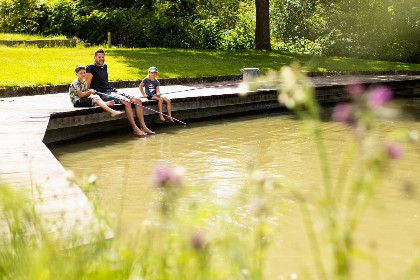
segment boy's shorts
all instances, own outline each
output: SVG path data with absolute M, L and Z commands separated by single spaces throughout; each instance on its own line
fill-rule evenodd
M 76 107 L 92 107 L 94 106 L 93 99 L 89 97 L 83 97 L 85 98 L 81 98 L 74 103 L 73 106 Z
M 123 101 L 129 101 L 129 103 L 134 96 L 126 93 L 120 92 L 119 92 L 115 89 L 111 89 L 113 90 L 108 91 L 104 94 L 99 94 L 102 100 L 107 101 L 109 101 L 114 100 L 116 104 L 120 104 L 122 100 Z

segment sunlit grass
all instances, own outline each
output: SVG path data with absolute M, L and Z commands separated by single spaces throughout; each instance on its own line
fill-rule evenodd
M 7 33 L 0 33 L 0 40 L 28 40 L 47 39 L 65 39 L 66 37 L 61 35 L 49 36 L 44 36 L 36 34 L 27 34 Z
M 159 68 L 159 77 L 163 78 L 223 75 L 241 75 L 240 69 L 247 67 L 256 67 L 260 69 L 260 73 L 264 73 L 270 70 L 278 70 L 283 66 L 295 61 L 303 65 L 303 69 L 308 71 L 383 70 L 420 70 L 420 64 L 415 64 L 347 58 L 314 56 L 275 51 L 238 50 L 234 51 L 222 50 L 203 50 L 152 48 L 141 49 L 119 48 L 114 47 L 110 49 L 105 48 L 110 80 L 134 80 L 141 79 L 147 74 L 147 70 L 151 65 Z M 97 47 L 85 47 L 79 46 L 75 48 L 66 47 L 52 48 L 24 47 L 12 47 L 0 46 L 0 86 L 31 86 L 49 84 L 66 84 L 71 82 L 75 76 L 74 67 L 79 64 L 90 64 L 93 60 L 93 52 Z

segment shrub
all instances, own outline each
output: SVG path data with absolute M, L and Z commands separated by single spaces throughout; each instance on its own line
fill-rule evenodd
M 70 38 L 78 34 L 80 27 L 77 22 L 78 17 L 79 1 L 65 0 L 59 0 L 49 5 L 43 4 L 39 7 L 40 16 L 38 19 L 38 32 L 46 35 L 61 34 L 65 35 Z
M 28 33 L 30 34 L 36 31 L 37 27 L 37 23 L 36 19 L 38 14 L 37 5 L 39 0 L 0 0 L 0 29 L 2 32 L 23 33 Z
M 194 34 L 194 36 L 189 36 L 191 41 L 191 47 L 199 49 L 216 49 L 220 48 L 222 39 L 221 31 L 218 26 L 218 18 L 211 17 L 207 19 L 199 19 L 195 20 L 192 24 L 191 34 Z

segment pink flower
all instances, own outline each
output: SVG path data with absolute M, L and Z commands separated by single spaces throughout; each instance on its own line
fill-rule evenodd
M 383 104 L 387 102 L 392 99 L 392 93 L 389 88 L 388 88 L 384 86 L 381 86 L 374 89 L 368 93 L 367 100 L 367 104 L 372 107 L 375 107 Z
M 168 185 L 178 185 L 181 183 L 182 175 L 182 171 L 178 168 L 171 167 L 163 164 L 160 164 L 153 169 L 152 173 L 153 185 L 156 187 L 164 187 Z
M 191 246 L 197 250 L 199 250 L 203 248 L 205 244 L 206 238 L 205 233 L 202 231 L 197 231 L 193 233 L 190 239 L 190 242 Z
M 362 94 L 364 90 L 364 86 L 362 84 L 355 80 L 351 81 L 346 85 L 346 90 L 348 93 L 354 97 L 358 96 Z
M 403 147 L 397 143 L 389 143 L 385 148 L 387 153 L 389 157 L 393 159 L 397 159 L 402 157 L 404 152 Z
M 347 103 L 338 103 L 334 108 L 333 110 L 332 119 L 335 121 L 345 122 L 349 122 L 352 117 L 352 113 L 353 109 L 351 105 Z

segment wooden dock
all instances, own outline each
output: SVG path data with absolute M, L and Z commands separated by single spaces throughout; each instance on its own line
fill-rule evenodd
M 78 186 L 68 181 L 66 171 L 45 145 L 121 128 L 130 126 L 124 115 L 113 118 L 99 108 L 73 108 L 67 92 L 54 94 L 0 98 L 0 143 L 2 152 L 0 156 L 0 182 L 5 183 L 16 189 L 26 189 L 39 207 L 37 207 L 44 217 L 56 218 L 62 215 L 69 232 L 75 229 L 83 230 L 88 225 L 95 222 L 94 214 L 86 196 Z M 213 87 L 194 90 L 204 85 L 173 85 L 160 87 L 162 94 L 173 92 L 167 95 L 172 101 L 174 115 L 185 121 L 211 116 L 218 116 L 242 112 L 272 109 L 278 105 L 276 92 L 271 89 L 261 89 L 256 93 L 242 97 L 235 86 Z M 316 88 L 317 99 L 321 102 L 336 102 L 347 98 L 344 88 L 349 79 L 356 79 L 367 84 L 384 84 L 390 87 L 395 94 L 409 96 L 420 96 L 420 75 L 373 75 L 353 77 L 344 75 L 332 76 L 326 75 L 312 78 Z M 146 123 L 160 122 L 156 113 L 144 110 Z M 156 109 L 156 102 L 143 99 L 144 105 Z M 127 88 L 119 90 L 139 94 L 138 88 Z

